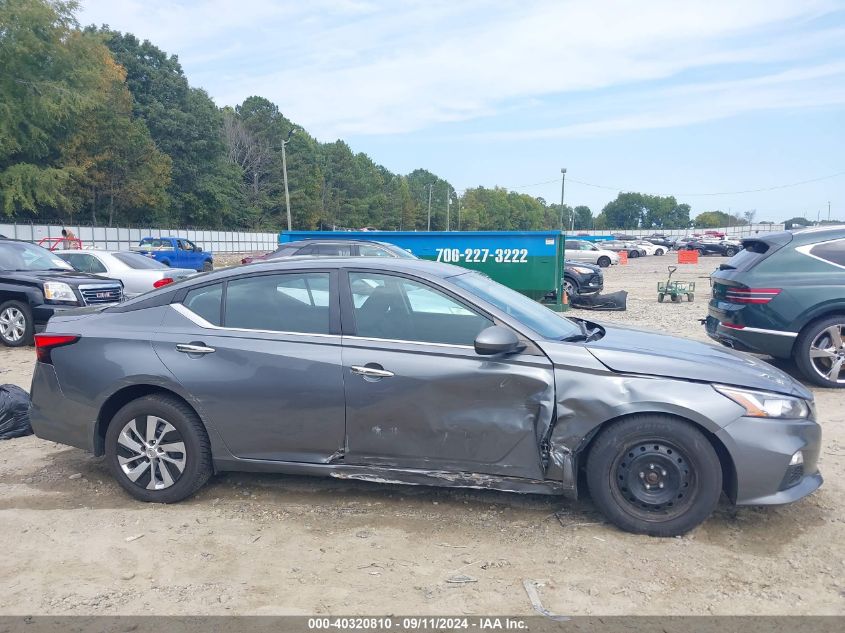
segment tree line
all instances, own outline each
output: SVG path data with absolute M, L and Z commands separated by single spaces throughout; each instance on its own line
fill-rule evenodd
M 219 108 L 204 90 L 190 86 L 177 57 L 133 36 L 102 26 L 81 28 L 76 19 L 77 3 L 73 0 L 0 0 L 0 214 L 19 221 L 52 221 L 70 224 L 191 226 L 196 228 L 274 230 L 286 227 L 282 151 L 285 144 L 293 228 L 302 229 L 370 227 L 387 230 L 537 230 L 610 228 L 653 229 L 691 227 L 690 206 L 670 197 L 622 192 L 595 217 L 588 206 L 564 206 L 502 188 L 477 187 L 458 192 L 448 181 L 425 169 L 397 175 L 340 140 L 323 144 L 286 117 L 274 102 L 253 95 L 238 105 Z M 721 226 L 751 221 L 717 211 L 698 215 L 695 226 Z

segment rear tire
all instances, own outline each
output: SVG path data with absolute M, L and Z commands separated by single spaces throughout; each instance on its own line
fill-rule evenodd
M 711 515 L 718 502 L 722 487 L 722 469 L 716 452 L 703 433 L 687 421 L 659 415 L 636 415 L 612 424 L 601 432 L 590 449 L 586 466 L 588 488 L 594 503 L 613 524 L 626 531 L 664 537 L 680 535 L 698 526 Z
M 664 293 L 658 293 L 658 302 L 662 303 L 663 302 L 665 297 Z
M 10 300 L 0 304 L 0 341 L 4 345 L 10 347 L 20 347 L 32 344 L 34 329 L 34 322 L 31 307 L 26 303 L 15 300 Z
M 606 256 L 602 256 L 597 260 L 597 265 L 602 268 L 606 268 L 610 266 L 611 264 L 611 260 Z
M 803 329 L 797 338 L 793 354 L 796 364 L 804 376 L 816 385 L 829 388 L 845 388 L 845 315 L 836 315 L 810 324 Z
M 703 249 L 698 249 L 698 253 L 700 257 L 704 257 L 706 255 L 706 251 Z
M 657 256 L 661 256 L 665 254 L 665 252 L 663 249 L 659 248 L 657 250 L 656 248 L 654 255 Z
M 191 496 L 205 484 L 213 472 L 209 439 L 200 418 L 184 401 L 170 395 L 150 395 L 130 402 L 118 411 L 109 424 L 105 439 L 106 460 L 110 471 L 119 484 L 133 497 L 144 502 L 174 503 Z

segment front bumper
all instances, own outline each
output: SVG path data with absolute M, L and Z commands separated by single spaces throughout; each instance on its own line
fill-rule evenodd
M 821 444 L 821 426 L 813 420 L 781 420 L 743 417 L 724 427 L 716 436 L 727 448 L 734 464 L 735 478 L 728 493 L 737 505 L 775 505 L 793 502 L 813 492 L 821 486 L 823 479 L 818 470 L 817 462 Z M 798 473 L 789 463 L 796 451 L 802 451 L 803 465 Z
M 745 326 L 740 328 L 727 326 L 715 316 L 708 315 L 705 322 L 706 332 L 710 338 L 728 347 L 742 351 L 768 355 L 777 358 L 787 359 L 791 357 L 793 348 L 797 333 L 757 328 Z
M 594 294 L 600 292 L 603 288 L 603 275 L 600 273 L 592 273 L 594 274 L 582 276 L 578 279 L 579 285 L 579 293 L 585 295 Z

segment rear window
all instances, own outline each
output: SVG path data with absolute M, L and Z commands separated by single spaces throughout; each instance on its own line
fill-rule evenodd
M 167 247 L 168 248 L 172 246 L 172 243 L 169 239 L 167 240 L 156 238 L 145 238 L 141 240 L 140 245 L 155 248 Z
M 736 270 L 745 271 L 749 270 L 755 266 L 769 255 L 780 248 L 780 245 L 771 244 L 762 240 L 745 240 L 743 243 L 744 248 L 726 262 L 720 265 L 720 270 Z
M 168 268 L 166 265 L 161 263 L 156 260 L 146 256 L 134 253 L 118 252 L 112 254 L 114 258 L 133 269 L 145 270 L 146 269 L 157 269 Z

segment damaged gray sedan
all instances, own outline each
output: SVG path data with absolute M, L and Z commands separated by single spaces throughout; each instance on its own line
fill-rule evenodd
M 793 379 L 764 362 L 727 348 L 559 315 L 474 271 L 416 259 L 336 259 L 274 261 L 217 271 L 174 284 L 113 307 L 66 312 L 51 318 L 46 332 L 36 337 L 38 361 L 32 383 L 32 424 L 37 436 L 103 454 L 114 477 L 135 499 L 174 503 L 193 494 L 216 472 L 228 470 L 285 473 L 408 484 L 480 488 L 575 497 L 585 489 L 610 521 L 628 531 L 664 536 L 680 534 L 697 526 L 712 513 L 723 491 L 736 504 L 779 504 L 798 500 L 822 485 L 817 463 L 821 437 L 811 393 Z

